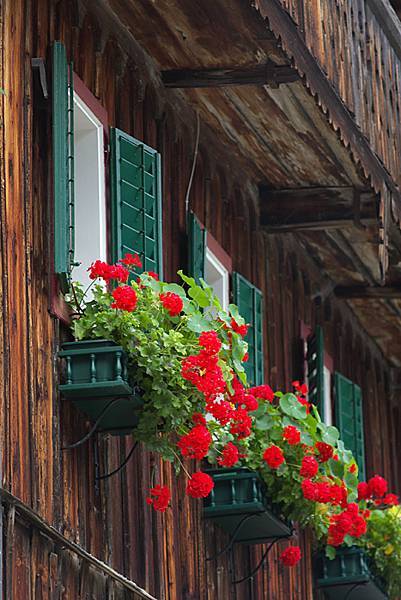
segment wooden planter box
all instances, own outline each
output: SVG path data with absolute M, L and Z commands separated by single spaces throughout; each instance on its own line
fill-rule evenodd
M 323 555 L 319 555 L 316 562 L 317 585 L 324 593 L 325 597 L 329 600 L 386 600 L 388 597 L 385 591 L 385 584 L 380 580 L 372 575 L 367 557 L 363 550 L 356 547 L 344 549 L 338 549 L 336 559 L 330 560 Z
M 71 401 L 94 422 L 98 419 L 101 413 L 113 399 L 119 398 L 107 411 L 101 420 L 97 429 L 117 435 L 123 435 L 132 431 L 138 423 L 139 410 L 142 405 L 141 397 L 134 392 L 133 388 L 128 380 L 126 356 L 121 346 L 107 340 L 84 341 L 65 343 L 59 355 L 65 362 L 64 382 L 58 387 L 65 398 Z
M 232 535 L 237 531 L 235 541 L 247 544 L 259 544 L 275 538 L 286 538 L 292 536 L 292 529 L 290 524 L 284 521 L 274 512 L 266 495 L 264 483 L 256 472 L 245 468 L 207 470 L 213 478 L 215 486 L 208 498 L 204 502 L 204 512 L 205 518 L 212 519 L 228 533 Z M 249 517 L 238 530 L 238 528 L 242 520 L 249 515 Z

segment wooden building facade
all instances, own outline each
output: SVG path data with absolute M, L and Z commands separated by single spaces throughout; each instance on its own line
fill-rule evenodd
M 53 223 L 55 204 L 53 181 L 55 164 L 52 146 L 56 110 L 54 42 L 61 42 L 73 70 L 74 91 L 102 129 L 106 254 L 111 254 L 112 148 L 113 127 L 160 153 L 162 178 L 162 262 L 164 279 L 174 281 L 178 269 L 189 269 L 188 213 L 192 210 L 207 231 L 209 250 L 225 265 L 229 278 L 236 271 L 262 292 L 264 303 L 264 379 L 274 388 L 288 388 L 293 378 L 304 379 L 308 337 L 317 332 L 322 336 L 330 418 L 336 423 L 335 374 L 341 374 L 362 390 L 366 473 L 386 476 L 395 492 L 401 492 L 399 382 L 401 351 L 400 122 L 401 33 L 396 17 L 386 0 L 320 0 L 315 2 L 278 0 L 2 0 L 1 5 L 1 104 L 0 295 L 2 302 L 0 369 L 1 531 L 0 592 L 5 599 L 84 599 L 155 598 L 159 600 L 308 600 L 315 597 L 311 544 L 307 534 L 297 536 L 305 558 L 292 572 L 284 572 L 278 560 L 280 545 L 272 550 L 264 567 L 253 577 L 235 586 L 230 581 L 250 574 L 262 556 L 264 546 L 236 546 L 231 564 L 226 555 L 212 562 L 206 559 L 228 541 L 221 531 L 202 520 L 202 504 L 184 497 L 185 481 L 140 447 L 124 469 L 108 479 L 100 477 L 120 465 L 133 445 L 131 437 L 96 436 L 77 449 L 64 449 L 90 429 L 84 416 L 60 398 L 58 352 L 61 342 L 70 337 L 61 293 L 55 276 Z M 160 516 L 145 503 L 154 467 L 165 484 L 174 482 L 172 508 Z M 83 228 L 92 236 L 90 214 Z M 85 165 L 83 180 L 94 165 Z

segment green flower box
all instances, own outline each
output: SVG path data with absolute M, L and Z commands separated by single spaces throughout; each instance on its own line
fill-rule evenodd
M 266 495 L 265 485 L 257 473 L 247 468 L 224 468 L 207 471 L 214 481 L 215 485 L 210 495 L 204 501 L 204 517 L 213 520 L 231 535 L 235 537 L 235 541 L 246 544 L 259 544 L 273 539 L 286 538 L 292 536 L 292 529 L 290 524 L 281 519 L 273 509 Z
M 373 576 L 369 567 L 369 561 L 365 553 L 362 549 L 355 547 L 350 548 L 341 548 L 337 550 L 337 554 L 334 560 L 331 560 L 322 554 L 318 556 L 316 563 L 317 586 L 324 592 L 324 596 L 329 600 L 386 600 L 388 597 L 385 591 L 385 586 L 383 582 L 377 578 Z
M 118 435 L 124 435 L 130 432 L 136 427 L 142 402 L 141 398 L 135 391 L 128 378 L 126 356 L 121 346 L 107 340 L 92 340 L 88 341 L 63 343 L 62 350 L 58 353 L 65 363 L 64 382 L 58 386 L 64 398 L 70 400 L 95 423 L 103 411 L 105 412 L 99 423 L 98 430 Z

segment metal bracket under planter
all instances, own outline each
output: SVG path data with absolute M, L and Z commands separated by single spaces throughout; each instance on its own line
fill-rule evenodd
M 270 542 L 257 566 L 246 576 L 238 580 L 233 580 L 232 584 L 238 584 L 246 581 L 254 576 L 264 564 L 270 550 L 278 540 L 291 537 L 293 532 L 292 525 L 281 519 L 273 509 L 265 493 L 265 486 L 258 473 L 247 468 L 228 468 L 207 471 L 214 481 L 214 488 L 211 493 L 204 501 L 204 517 L 213 520 L 225 530 L 230 536 L 229 543 L 219 552 L 206 560 L 213 560 L 226 552 L 230 552 L 232 564 L 232 550 L 234 543 L 253 544 L 259 544 Z
M 385 584 L 371 573 L 368 559 L 363 549 L 356 547 L 341 549 L 337 549 L 337 554 L 335 559 L 331 560 L 322 554 L 318 555 L 316 562 L 317 585 L 324 593 L 326 600 L 387 600 L 388 597 L 385 591 Z
M 89 341 L 71 342 L 63 344 L 58 356 L 65 361 L 65 382 L 59 385 L 59 390 L 65 398 L 72 401 L 96 426 L 93 431 L 109 432 L 113 435 L 125 435 L 131 432 L 137 426 L 142 400 L 129 381 L 127 371 L 127 360 L 123 348 L 108 340 L 91 340 Z

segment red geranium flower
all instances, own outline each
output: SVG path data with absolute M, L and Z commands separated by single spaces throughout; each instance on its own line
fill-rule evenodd
M 157 281 L 159 280 L 159 277 L 157 273 L 153 271 L 146 271 L 145 273 L 149 276 Z
M 246 394 L 244 395 L 243 404 L 247 411 L 251 412 L 257 410 L 259 405 L 258 402 L 254 396 L 250 394 Z
M 272 445 L 266 449 L 263 455 L 263 458 L 270 468 L 277 469 L 285 460 L 282 450 L 277 445 Z
M 284 565 L 288 567 L 292 567 L 296 565 L 300 560 L 302 555 L 299 546 L 290 546 L 283 551 L 279 557 L 281 561 Z
M 232 442 L 228 442 L 222 451 L 222 455 L 217 461 L 220 466 L 228 467 L 232 467 L 238 462 L 239 458 L 239 450 Z
M 397 495 L 391 493 L 387 493 L 389 494 L 386 494 L 382 501 L 383 504 L 390 505 L 398 505 L 399 503 L 399 499 Z
M 318 463 L 313 456 L 305 456 L 302 460 L 300 472 L 300 476 L 307 478 L 313 478 L 317 474 L 319 467 Z
M 183 302 L 182 298 L 178 295 L 172 292 L 167 292 L 165 293 L 161 293 L 159 296 L 164 308 L 166 309 L 171 317 L 177 316 L 182 311 L 183 307 Z
M 135 267 L 142 268 L 142 263 L 138 255 L 130 253 L 126 253 L 124 257 L 120 260 L 120 262 L 127 266 L 131 266 Z
M 182 436 L 176 445 L 180 448 L 182 454 L 184 457 L 193 458 L 200 460 L 206 456 L 212 442 L 212 437 L 207 428 L 203 425 L 197 425 L 187 434 Z
M 238 439 L 242 439 L 249 436 L 251 432 L 252 420 L 245 409 L 239 408 L 233 413 L 232 422 L 230 428 L 230 432 L 238 437 Z
M 284 428 L 283 433 L 283 439 L 287 441 L 289 445 L 296 445 L 300 443 L 301 436 L 300 432 L 295 426 L 289 425 Z
M 192 420 L 195 425 L 206 425 L 206 420 L 204 416 L 200 413 L 194 413 L 192 416 Z
M 315 446 L 319 454 L 319 461 L 323 463 L 323 462 L 327 462 L 333 456 L 334 448 L 330 445 L 326 443 L 322 442 L 316 442 Z
M 171 494 L 169 488 L 165 486 L 158 485 L 150 489 L 150 497 L 147 498 L 146 501 L 149 505 L 153 505 L 154 509 L 160 512 L 165 512 L 169 504 L 171 498 Z
M 108 284 L 112 279 L 116 279 L 121 282 L 127 282 L 129 275 L 129 271 L 121 265 L 110 265 L 102 261 L 98 260 L 92 264 L 88 270 L 90 279 L 94 279 L 101 278 Z
M 204 498 L 208 496 L 214 487 L 214 482 L 212 478 L 207 474 L 202 472 L 197 472 L 192 475 L 187 484 L 186 490 L 186 494 L 194 498 Z
M 270 386 L 266 384 L 249 388 L 249 392 L 257 398 L 266 400 L 270 402 L 274 401 L 274 393 Z
M 367 499 L 370 497 L 370 493 L 368 484 L 365 482 L 360 482 L 357 487 L 358 493 L 358 501 Z
M 388 486 L 387 482 L 382 476 L 376 475 L 368 481 L 368 487 L 370 496 L 375 496 L 379 498 L 383 497 L 386 494 Z
M 209 400 L 206 404 L 206 410 L 223 426 L 227 424 L 233 417 L 235 413 L 234 409 L 231 403 L 225 400 Z
M 248 325 L 247 324 L 239 325 L 233 318 L 231 321 L 231 326 L 233 330 L 233 331 L 237 333 L 243 337 L 245 337 L 247 333 L 248 329 Z
M 292 382 L 292 385 L 298 393 L 305 396 L 308 392 L 309 391 L 308 388 L 307 384 L 303 383 L 302 385 L 298 380 Z
M 206 351 L 211 354 L 216 354 L 220 351 L 222 344 L 216 332 L 214 331 L 205 331 L 200 334 L 198 341 L 199 345 L 205 348 Z
M 128 285 L 124 285 L 116 288 L 113 290 L 112 295 L 115 301 L 111 304 L 111 308 L 121 309 L 126 311 L 131 312 L 136 308 L 137 302 L 137 295 L 134 289 Z

